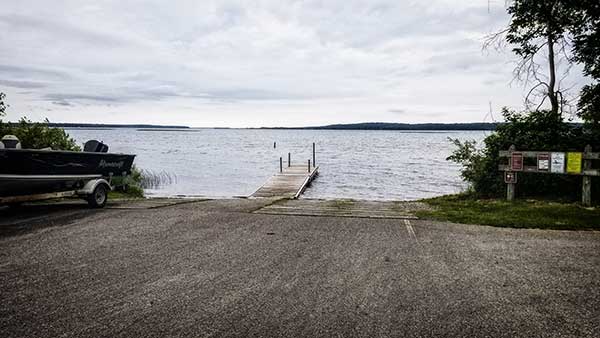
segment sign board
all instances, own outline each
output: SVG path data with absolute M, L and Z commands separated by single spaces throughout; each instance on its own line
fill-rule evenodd
M 538 171 L 549 171 L 550 167 L 550 154 L 546 153 L 539 153 L 537 157 L 537 167 Z
M 567 173 L 573 173 L 577 174 L 581 173 L 582 169 L 582 153 L 580 152 L 570 152 L 568 153 L 567 154 Z
M 565 163 L 565 153 L 559 152 L 552 152 L 550 158 L 550 171 L 553 173 L 564 173 Z
M 524 154 L 515 152 L 511 154 L 510 169 L 513 171 L 522 171 L 523 169 L 523 155 Z
M 505 183 L 510 184 L 516 184 L 517 182 L 517 172 L 505 171 L 504 179 Z

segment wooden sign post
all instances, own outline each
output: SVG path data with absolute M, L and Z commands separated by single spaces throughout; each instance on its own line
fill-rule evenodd
M 582 189 L 582 204 L 585 206 L 591 206 L 592 202 L 591 196 L 592 184 L 592 176 L 600 176 L 600 169 L 594 169 L 592 165 L 592 160 L 600 160 L 600 153 L 596 152 L 592 152 L 592 147 L 588 144 L 583 152 L 569 152 L 529 151 L 521 150 L 517 152 L 515 146 L 511 145 L 508 151 L 499 151 L 499 157 L 508 158 L 508 164 L 499 164 L 498 169 L 504 172 L 504 180 L 507 185 L 507 200 L 512 201 L 515 196 L 515 189 L 517 181 L 517 173 L 521 172 L 525 173 L 574 175 L 581 176 L 583 180 Z M 537 165 L 525 165 L 525 158 L 532 158 L 537 159 Z
M 511 171 L 505 173 L 505 183 L 507 183 L 507 201 L 513 201 L 515 196 L 515 188 L 516 184 L 517 176 L 516 172 L 509 172 Z M 521 156 L 515 156 L 514 152 L 516 149 L 514 145 L 511 145 L 509 148 L 510 157 L 509 158 L 509 166 L 512 171 L 517 170 L 523 170 L 523 158 L 522 154 L 518 154 Z
M 517 172 L 507 171 L 505 173 L 504 180 L 507 185 L 507 200 L 510 201 L 514 200 L 515 192 L 515 186 L 517 182 Z
M 592 177 L 585 174 L 585 170 L 592 170 L 592 164 L 590 159 L 592 152 L 592 147 L 588 144 L 585 148 L 584 153 L 588 159 L 583 160 L 583 168 L 584 172 L 582 188 L 582 204 L 585 206 L 591 206 L 592 201 L 591 199 L 592 181 L 591 183 Z

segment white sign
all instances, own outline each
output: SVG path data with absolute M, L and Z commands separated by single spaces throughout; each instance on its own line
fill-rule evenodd
M 546 153 L 539 153 L 537 157 L 538 169 L 538 171 L 549 171 L 550 165 L 550 154 Z
M 550 168 L 552 173 L 564 173 L 565 167 L 565 153 L 562 153 L 554 152 L 552 153 L 551 154 L 551 164 Z

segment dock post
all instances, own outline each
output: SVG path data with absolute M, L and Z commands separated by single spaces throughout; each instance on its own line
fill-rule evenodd
M 291 165 L 291 153 L 288 153 L 288 167 L 292 166 Z
M 316 166 L 315 150 L 315 142 L 313 142 L 312 147 L 313 162 L 313 166 Z
M 281 174 L 283 170 L 282 157 L 280 157 L 280 172 Z
M 592 151 L 592 147 L 588 144 L 585 148 L 584 152 L 583 169 L 583 173 L 582 196 L 582 204 L 587 207 L 591 206 L 592 201 L 591 200 L 591 176 L 584 175 L 586 171 L 592 168 L 592 164 L 590 159 L 585 159 L 586 155 L 589 155 Z
M 312 172 L 311 171 L 311 161 L 309 158 L 308 163 L 308 173 Z

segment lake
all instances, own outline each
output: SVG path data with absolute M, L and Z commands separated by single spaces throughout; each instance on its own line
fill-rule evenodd
M 251 194 L 279 169 L 279 158 L 283 157 L 286 163 L 288 151 L 292 154 L 292 163 L 306 163 L 312 156 L 312 143 L 316 142 L 316 160 L 321 173 L 302 197 L 323 199 L 344 198 L 375 200 L 412 200 L 459 192 L 467 187 L 459 175 L 459 166 L 446 160 L 453 148 L 447 137 L 480 141 L 490 132 L 486 131 L 371 131 L 345 130 L 277 130 L 229 129 L 151 130 L 121 129 L 92 130 L 88 129 L 68 129 L 67 132 L 81 144 L 90 139 L 98 139 L 109 145 L 109 151 L 137 154 L 135 164 L 140 168 L 171 177 L 171 183 L 145 191 L 150 196 L 172 196 L 181 195 L 215 197 L 247 196 Z

